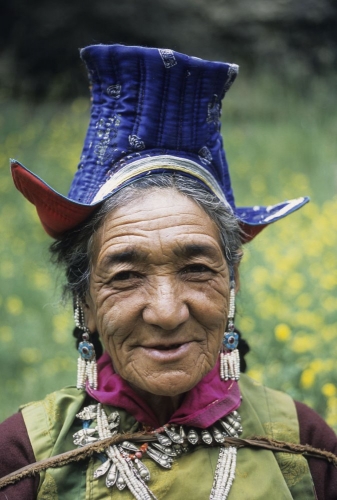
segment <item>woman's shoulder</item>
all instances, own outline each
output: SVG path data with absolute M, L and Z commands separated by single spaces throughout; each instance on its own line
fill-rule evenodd
M 0 424 L 0 477 L 3 477 L 10 473 L 23 467 L 35 461 L 34 453 L 30 442 L 25 424 L 21 413 L 20 412 L 13 415 Z M 0 491 L 0 500 L 4 500 L 8 498 L 24 498 L 28 500 L 34 499 L 39 482 L 39 476 L 29 478 L 25 479 Z
M 19 450 L 23 453 L 28 460 L 34 460 L 34 458 L 28 437 L 27 431 L 21 413 L 18 412 L 8 418 L 0 424 L 0 444 L 1 442 L 0 451 L 0 472 L 1 474 L 3 464 L 2 455 L 17 464 L 16 458 L 12 454 Z M 12 452 L 8 453 L 9 449 Z
M 68 432 L 74 421 L 77 413 L 81 410 L 86 400 L 87 396 L 86 392 L 75 387 L 67 387 L 47 395 L 43 400 L 28 404 L 21 408 L 23 419 L 37 460 L 41 460 L 49 456 L 54 452 L 57 445 L 64 437 Z
M 300 440 L 301 444 L 308 444 L 313 447 L 333 453 L 337 456 L 337 437 L 335 433 L 316 412 L 304 404 L 296 401 L 295 404 L 298 417 L 300 433 Z M 330 462 L 326 460 L 309 456 L 307 458 L 310 470 L 315 486 L 318 499 L 331 499 L 336 498 L 337 486 L 337 468 Z
M 64 426 L 70 425 L 74 419 L 76 414 L 83 405 L 86 398 L 86 392 L 78 390 L 74 387 L 67 387 L 49 394 L 42 400 L 29 403 L 21 407 L 21 411 L 13 415 L 0 424 L 0 478 L 8 474 L 45 457 L 40 453 L 49 455 L 59 437 Z M 0 500 L 7 498 L 24 498 L 28 500 L 36 498 L 36 493 L 39 482 L 39 476 L 21 481 L 0 491 Z
M 0 456 L 5 455 L 7 450 L 13 450 L 13 453 L 20 451 L 26 459 L 34 461 L 34 455 L 29 437 L 30 433 L 30 429 L 37 428 L 40 433 L 43 426 L 47 425 L 49 428 L 63 426 L 64 418 L 70 412 L 74 412 L 83 405 L 86 395 L 84 391 L 79 391 L 73 387 L 67 387 L 47 395 L 45 398 L 39 401 L 34 401 L 21 406 L 20 411 L 12 415 L 0 424 L 0 452 Z M 12 457 L 12 453 L 8 453 L 8 462 Z M 1 458 L 0 463 L 0 473 L 3 462 Z M 18 463 L 15 457 L 13 457 L 13 463 Z M 55 430 L 58 434 L 59 429 Z M 20 468 L 16 465 L 16 469 Z
M 307 442 L 316 447 L 321 443 L 326 443 L 330 447 L 332 446 L 335 454 L 337 451 L 337 437 L 335 433 L 318 413 L 303 403 L 295 401 L 295 405 L 300 425 L 300 432 L 301 442 Z
M 337 436 L 318 413 L 302 403 L 295 401 L 287 394 L 266 387 L 243 374 L 240 380 L 240 389 L 243 397 L 242 406 L 242 411 L 248 413 L 251 420 L 251 414 L 256 414 L 262 424 L 261 428 L 269 437 L 283 441 L 295 442 L 337 454 Z M 337 469 L 332 463 L 325 459 L 306 456 L 316 491 L 318 500 L 328 500 L 336 498 L 337 484 Z
M 268 416 L 272 420 L 278 421 L 282 415 L 288 420 L 291 412 L 292 417 L 295 417 L 298 424 L 300 441 L 302 443 L 309 444 L 318 448 L 323 448 L 320 443 L 329 443 L 331 449 L 331 445 L 335 454 L 337 450 L 337 437 L 335 433 L 318 413 L 303 403 L 293 400 L 289 395 L 284 392 L 269 388 L 256 381 L 243 373 L 240 380 L 240 388 L 244 403 L 245 399 L 262 413 L 261 407 L 265 410 L 264 417 Z

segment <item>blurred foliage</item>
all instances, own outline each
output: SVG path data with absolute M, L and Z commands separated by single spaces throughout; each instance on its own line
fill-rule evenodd
M 124 0 L 119 2 L 107 0 L 72 2 L 68 0 L 13 0 L 2 3 L 0 22 L 0 86 L 7 95 L 14 97 L 23 96 L 36 99 L 78 96 L 86 91 L 85 80 L 80 77 L 81 67 L 76 48 L 98 43 L 119 43 L 169 48 L 207 59 L 232 61 L 249 69 L 250 73 L 255 72 L 263 65 L 279 75 L 300 76 L 303 81 L 310 80 L 312 73 L 321 74 L 334 70 L 337 62 L 337 5 L 335 0 L 244 0 L 227 1 L 211 0 Z
M 238 296 L 237 324 L 252 347 L 247 360 L 250 375 L 270 386 L 281 389 L 312 406 L 337 430 L 337 257 L 336 253 L 337 239 L 337 148 L 335 137 L 337 118 L 333 81 L 313 80 L 300 92 L 271 77 L 240 78 L 225 100 L 223 114 L 223 133 L 238 205 L 270 204 L 304 195 L 310 195 L 313 201 L 298 212 L 266 229 L 246 248 L 241 268 L 241 290 Z M 33 206 L 14 190 L 8 170 L 8 157 L 15 157 L 62 193 L 66 193 L 76 166 L 87 124 L 89 108 L 87 100 L 78 99 L 68 104 L 41 104 L 35 107 L 16 102 L 2 102 L 1 126 L 0 211 L 0 377 L 0 420 L 9 415 L 21 404 L 42 397 L 45 393 L 74 382 L 77 356 L 71 334 L 73 322 L 71 308 L 60 301 L 63 279 L 49 263 L 47 248 L 50 241 L 41 228 Z

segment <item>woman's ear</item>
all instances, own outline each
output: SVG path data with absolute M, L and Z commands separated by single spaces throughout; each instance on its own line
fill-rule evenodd
M 87 293 L 85 297 L 85 299 L 82 303 L 83 311 L 84 315 L 85 323 L 87 327 L 91 333 L 97 332 L 96 315 L 96 309 L 92 300 L 89 294 Z
M 234 270 L 235 288 L 235 294 L 237 294 L 239 292 L 240 288 L 240 280 L 239 267 L 240 263 L 238 263 L 234 265 Z

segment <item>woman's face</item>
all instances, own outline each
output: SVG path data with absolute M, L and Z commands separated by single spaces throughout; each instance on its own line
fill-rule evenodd
M 226 324 L 229 296 L 229 271 L 221 249 L 218 229 L 215 224 L 196 203 L 172 189 L 153 189 L 108 215 L 104 223 L 94 237 L 92 270 L 86 309 L 87 324 L 91 332 L 97 330 L 117 372 L 136 389 L 163 396 L 174 396 L 184 393 L 194 386 L 212 369 L 216 362 Z

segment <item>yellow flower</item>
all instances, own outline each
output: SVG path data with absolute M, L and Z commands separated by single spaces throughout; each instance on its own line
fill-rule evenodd
M 318 330 L 324 327 L 323 319 L 321 315 L 317 312 L 313 311 L 298 311 L 294 316 L 294 323 L 302 327 L 306 327 L 317 331 Z
M 51 285 L 51 278 L 50 276 L 46 271 L 42 270 L 38 270 L 34 272 L 32 276 L 32 280 L 36 289 L 48 289 Z
M 20 352 L 20 356 L 23 361 L 28 364 L 33 364 L 39 361 L 40 361 L 41 357 L 42 357 L 40 349 L 29 347 L 25 348 L 23 348 Z
M 267 284 L 270 280 L 270 273 L 265 267 L 261 266 L 256 266 L 252 271 L 252 277 L 255 283 L 259 285 L 263 285 Z
M 295 337 L 292 343 L 291 348 L 294 352 L 301 353 L 309 351 L 312 351 L 314 347 L 315 347 L 317 342 L 315 338 L 313 336 L 307 335 L 297 335 L 299 336 Z
M 253 194 L 255 195 L 260 194 L 264 192 L 266 192 L 266 185 L 265 181 L 263 177 L 258 175 L 256 175 L 251 178 L 251 189 Z
M 253 332 L 255 329 L 255 322 L 253 318 L 249 317 L 244 317 L 240 319 L 240 329 L 244 334 Z
M 301 386 L 305 389 L 311 388 L 315 380 L 315 373 L 312 369 L 308 368 L 302 372 L 302 373 L 300 381 Z
M 271 276 L 269 284 L 271 288 L 277 291 L 282 290 L 284 286 L 284 283 L 285 273 L 281 266 L 280 265 L 275 263 L 275 267 L 276 267 L 282 272 L 280 273 L 276 273 Z
M 337 285 L 337 277 L 336 273 L 332 273 L 330 274 L 326 274 L 322 276 L 321 275 L 320 284 L 322 287 L 323 288 L 327 290 L 331 290 L 335 288 Z
M 309 180 L 307 176 L 305 174 L 297 172 L 298 173 L 293 174 L 292 177 L 292 182 L 291 180 L 290 184 L 296 186 L 301 186 L 301 189 L 303 189 L 303 191 L 308 192 L 310 188 L 309 185 Z
M 320 209 L 317 204 L 316 204 L 312 202 L 305 206 L 305 215 L 311 219 L 312 220 L 318 216 Z M 331 212 L 329 209 L 329 217 L 331 216 Z
M 291 331 L 288 325 L 283 323 L 281 323 L 276 326 L 274 331 L 276 339 L 282 342 L 286 342 L 290 337 L 291 335 Z
M 301 308 L 306 309 L 311 306 L 313 298 L 312 297 L 309 293 L 303 293 L 299 295 L 296 300 L 296 304 Z
M 274 316 L 278 312 L 279 306 L 279 301 L 275 296 L 271 295 L 267 297 L 266 298 L 264 302 L 265 303 L 258 304 L 258 307 L 259 313 L 262 318 L 266 318 Z
M 60 344 L 63 344 L 69 341 L 71 337 L 71 332 L 73 328 L 73 320 L 71 314 L 65 311 L 59 314 L 58 314 L 53 317 L 53 322 L 54 330 L 52 334 L 54 341 Z
M 322 301 L 323 308 L 328 312 L 332 312 L 337 311 L 337 297 L 329 296 L 327 298 Z M 337 329 L 336 331 L 336 336 L 337 334 Z
M 325 383 L 327 384 L 324 384 L 321 390 L 322 393 L 327 397 L 331 397 L 335 396 L 337 392 L 336 387 L 334 384 L 330 383 Z
M 337 340 L 337 323 L 333 324 L 324 326 L 322 330 L 321 329 L 321 334 L 324 339 L 325 340 L 330 342 L 333 341 Z
M 333 426 L 337 426 L 337 397 L 333 396 L 328 398 L 327 403 L 327 416 L 326 420 L 329 425 L 333 427 Z
M 6 301 L 6 307 L 8 312 L 12 315 L 19 315 L 22 313 L 23 309 L 23 304 L 21 299 L 17 296 L 9 296 Z
M 314 262 L 314 263 L 309 265 L 309 271 L 311 275 L 312 278 L 317 279 L 315 278 L 320 278 L 322 274 L 322 264 L 319 262 Z
M 324 260 L 323 258 L 322 264 L 323 264 L 325 269 L 329 271 L 334 271 L 336 267 L 336 261 L 335 248 L 334 251 L 330 252 L 329 251 L 325 251 Z
M 303 288 L 304 284 L 304 280 L 303 276 L 299 273 L 291 273 L 289 277 L 287 282 L 289 287 L 290 291 L 296 291 L 296 292 Z
M 261 370 L 257 368 L 253 368 L 255 369 L 251 369 L 247 372 L 248 376 L 249 376 L 255 380 L 260 383 L 262 383 L 263 379 L 263 377 L 262 370 Z
M 325 365 L 325 361 L 324 361 L 321 359 L 314 359 L 310 364 L 310 368 L 317 374 L 324 370 Z

